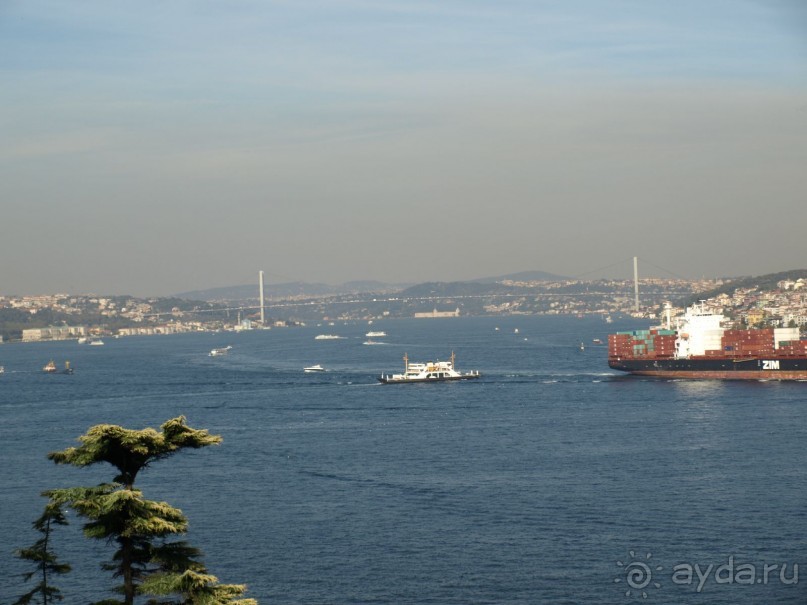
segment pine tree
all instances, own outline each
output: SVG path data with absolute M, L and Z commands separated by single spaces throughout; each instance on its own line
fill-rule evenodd
M 52 602 L 63 598 L 60 590 L 49 583 L 51 576 L 65 574 L 69 572 L 71 568 L 69 564 L 59 563 L 51 547 L 51 536 L 54 525 L 67 525 L 68 523 L 59 504 L 51 500 L 45 507 L 43 514 L 32 523 L 34 529 L 43 535 L 31 547 L 17 550 L 16 555 L 21 559 L 35 563 L 37 570 L 24 574 L 23 579 L 27 582 L 37 574 L 42 575 L 39 583 L 30 591 L 19 598 L 13 605 L 29 605 L 38 594 L 42 604 L 47 605 Z
M 113 483 L 86 488 L 71 488 L 49 491 L 52 500 L 67 504 L 89 521 L 83 526 L 86 537 L 115 542 L 118 547 L 111 562 L 103 566 L 124 582 L 116 589 L 124 596 L 124 601 L 110 600 L 102 601 L 106 605 L 117 603 L 133 605 L 136 594 L 166 595 L 174 593 L 182 595 L 184 604 L 216 605 L 220 604 L 253 605 L 253 600 L 234 601 L 246 588 L 242 586 L 217 584 L 215 577 L 206 575 L 206 569 L 198 559 L 201 552 L 183 542 L 170 542 L 166 538 L 187 532 L 188 521 L 182 512 L 166 503 L 148 500 L 133 486 L 138 473 L 156 461 L 166 458 L 185 448 L 198 448 L 219 444 L 222 437 L 186 426 L 184 416 L 163 423 L 160 433 L 153 429 L 131 430 L 115 425 L 96 425 L 78 439 L 82 445 L 47 455 L 58 464 L 69 464 L 82 467 L 104 462 L 111 464 L 118 472 Z M 184 584 L 181 578 L 208 577 L 204 586 L 208 592 L 186 592 L 183 587 L 197 584 Z M 151 592 L 154 586 L 161 592 Z
M 145 581 L 141 587 L 144 592 L 153 595 L 163 595 L 176 594 L 181 597 L 181 601 L 149 601 L 149 605 L 204 605 L 257 605 L 257 601 L 253 599 L 239 599 L 247 589 L 245 585 L 223 585 L 218 583 L 218 578 L 203 572 L 187 570 L 182 573 L 155 574 Z

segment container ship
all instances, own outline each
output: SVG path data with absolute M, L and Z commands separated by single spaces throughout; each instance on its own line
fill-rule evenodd
M 807 340 L 800 340 L 799 328 L 735 329 L 724 329 L 726 318 L 721 314 L 713 313 L 702 304 L 688 308 L 683 317 L 677 319 L 674 330 L 670 320 L 668 306 L 666 327 L 609 334 L 609 367 L 636 375 L 706 379 L 807 380 Z

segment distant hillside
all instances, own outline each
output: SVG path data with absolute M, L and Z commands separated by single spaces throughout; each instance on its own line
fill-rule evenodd
M 527 271 L 500 276 L 483 278 L 459 282 L 431 282 L 423 284 L 393 284 L 372 280 L 362 280 L 352 281 L 339 285 L 332 285 L 321 283 L 292 282 L 277 284 L 265 284 L 265 294 L 266 298 L 312 297 L 331 296 L 356 293 L 395 292 L 410 288 L 417 288 L 416 292 L 423 292 L 436 287 L 447 296 L 471 295 L 498 292 L 495 288 L 491 289 L 479 288 L 480 285 L 496 285 L 506 280 L 519 281 L 556 281 L 568 279 L 562 276 L 540 271 Z M 220 287 L 192 291 L 176 294 L 176 298 L 182 298 L 207 301 L 233 301 L 256 300 L 259 296 L 257 284 Z M 429 295 L 427 294 L 407 294 L 411 296 Z
M 525 271 L 494 277 L 489 277 L 470 280 L 475 283 L 495 283 L 505 281 L 505 280 L 526 282 L 535 281 L 560 281 L 568 279 L 567 277 L 541 271 Z
M 406 288 L 398 294 L 401 298 L 444 297 L 475 296 L 509 293 L 514 291 L 513 287 L 508 287 L 495 283 L 465 282 L 427 282 Z
M 771 290 L 776 289 L 778 282 L 785 280 L 807 279 L 807 269 L 799 269 L 757 276 L 742 277 L 734 278 L 730 281 L 717 288 L 694 295 L 685 302 L 691 304 L 700 300 L 704 300 L 718 296 L 721 294 L 730 294 L 739 289 L 753 288 L 757 288 L 761 290 Z
M 356 281 L 349 281 L 341 285 L 342 289 L 349 292 L 377 292 L 394 290 L 395 291 L 411 286 L 413 284 L 391 284 L 373 280 L 360 280 Z
M 279 284 L 264 284 L 264 291 L 266 299 L 277 298 L 286 298 L 298 296 L 305 297 L 314 297 L 364 292 L 396 291 L 405 286 L 386 284 L 375 281 L 352 281 L 337 286 L 321 283 L 292 282 Z M 175 297 L 209 301 L 232 301 L 255 300 L 259 298 L 258 284 L 245 285 L 220 287 L 181 293 Z

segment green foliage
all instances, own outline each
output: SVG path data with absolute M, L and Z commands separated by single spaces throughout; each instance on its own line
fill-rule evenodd
M 59 589 L 49 584 L 49 580 L 52 575 L 59 575 L 68 573 L 71 569 L 70 565 L 59 562 L 50 545 L 52 529 L 54 525 L 68 525 L 59 503 L 51 500 L 46 506 L 42 515 L 32 523 L 34 529 L 43 536 L 30 547 L 17 550 L 15 556 L 35 564 L 36 570 L 23 575 L 24 581 L 28 582 L 36 575 L 40 575 L 41 579 L 34 588 L 20 597 L 13 605 L 27 605 L 34 602 L 34 598 L 38 595 L 41 603 L 45 605 L 55 600 L 61 600 L 63 597 Z
M 238 599 L 246 589 L 243 585 L 220 585 L 215 577 L 209 575 L 199 559 L 202 552 L 182 541 L 168 541 L 173 537 L 187 532 L 188 522 L 182 511 L 166 503 L 145 499 L 141 491 L 134 488 L 134 482 L 139 472 L 158 460 L 164 459 L 186 448 L 195 449 L 221 443 L 221 437 L 186 426 L 184 416 L 166 421 L 158 431 L 152 428 L 133 430 L 114 425 L 104 424 L 94 426 L 78 439 L 82 445 L 47 454 L 56 463 L 84 467 L 104 462 L 118 470 L 113 482 L 91 487 L 78 487 L 54 490 L 46 493 L 53 502 L 69 506 L 88 521 L 82 526 L 86 537 L 116 544 L 117 548 L 111 561 L 101 566 L 124 582 L 115 589 L 124 596 L 124 600 L 108 599 L 94 605 L 132 605 L 137 594 L 163 596 L 175 594 L 182 596 L 180 601 L 151 601 L 151 603 L 190 605 L 256 605 L 253 599 Z
M 121 472 L 114 480 L 128 487 L 132 486 L 138 472 L 154 461 L 165 458 L 184 448 L 198 448 L 221 443 L 221 437 L 209 435 L 208 431 L 193 429 L 185 425 L 186 418 L 182 416 L 168 421 L 161 426 L 161 433 L 151 428 L 139 430 L 126 429 L 120 426 L 103 424 L 91 427 L 87 433 L 78 439 L 83 443 L 78 447 L 72 447 L 62 451 L 48 454 L 48 458 L 59 464 L 70 464 L 81 467 L 106 462 L 117 468 Z
M 173 573 L 155 574 L 141 585 L 141 592 L 159 596 L 176 594 L 180 596 L 180 601 L 165 601 L 153 600 L 149 601 L 149 605 L 257 605 L 257 601 L 253 599 L 239 599 L 247 589 L 245 585 L 224 585 L 218 583 L 218 578 L 212 575 L 187 569 L 184 573 Z

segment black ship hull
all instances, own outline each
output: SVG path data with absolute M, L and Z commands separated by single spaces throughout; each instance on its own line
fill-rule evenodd
M 736 358 L 656 359 L 637 359 L 609 358 L 609 366 L 614 369 L 637 375 L 682 378 L 708 379 L 807 380 L 807 357 L 773 357 L 764 359 L 760 358 Z

